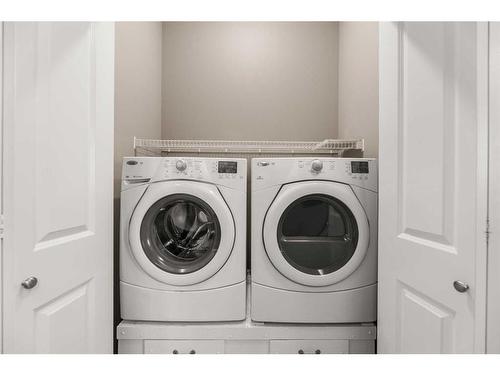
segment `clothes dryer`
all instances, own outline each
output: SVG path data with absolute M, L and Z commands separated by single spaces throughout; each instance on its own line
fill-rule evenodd
M 377 270 L 377 165 L 375 159 L 319 158 L 260 158 L 252 160 L 252 213 L 252 251 L 251 318 L 256 321 L 292 323 L 353 323 L 372 322 L 376 320 Z

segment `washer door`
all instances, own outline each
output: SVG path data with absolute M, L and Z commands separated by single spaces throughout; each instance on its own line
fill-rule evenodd
M 169 181 L 151 184 L 134 210 L 129 226 L 129 240 L 134 257 L 147 274 L 164 283 L 181 286 L 199 283 L 211 277 L 219 271 L 231 254 L 235 238 L 235 229 L 233 217 L 221 194 L 215 186 L 200 182 Z
M 334 284 L 346 278 L 358 268 L 366 254 L 369 242 L 369 224 L 364 210 L 350 187 L 344 184 L 324 181 L 309 181 L 284 185 L 271 205 L 264 220 L 263 229 L 264 246 L 271 261 L 277 270 L 292 281 L 309 286 L 325 286 Z

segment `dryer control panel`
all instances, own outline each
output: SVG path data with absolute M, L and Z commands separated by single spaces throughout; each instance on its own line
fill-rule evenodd
M 246 190 L 247 163 L 246 159 L 224 158 L 169 157 L 128 157 L 123 159 L 122 180 L 122 189 L 136 184 L 179 179 L 194 180 L 223 185 L 241 190 L 244 184 Z
M 322 157 L 320 158 L 308 157 L 302 158 L 263 158 L 253 159 L 252 164 L 252 189 L 259 189 L 275 185 L 280 185 L 292 182 L 310 180 L 329 180 L 354 185 L 374 191 L 377 191 L 378 177 L 377 163 L 376 159 L 362 158 L 334 158 Z

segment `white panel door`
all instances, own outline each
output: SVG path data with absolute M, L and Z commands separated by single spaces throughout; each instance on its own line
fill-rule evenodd
M 379 274 L 378 351 L 382 353 L 462 353 L 485 352 L 486 239 L 487 191 L 487 113 L 488 25 L 480 23 L 410 23 L 382 23 L 380 27 L 380 135 Z M 464 284 L 454 286 L 455 280 Z
M 3 265 L 4 278 L 3 320 L 5 353 L 111 353 L 113 343 L 112 297 L 112 225 L 114 25 L 110 23 L 51 23 L 4 23 L 4 203 L 5 229 Z

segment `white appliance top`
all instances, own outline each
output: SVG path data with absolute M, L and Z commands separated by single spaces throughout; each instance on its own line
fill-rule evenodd
M 122 176 L 122 190 L 145 183 L 149 183 L 168 180 L 191 180 L 211 183 L 239 190 L 246 191 L 247 159 L 227 158 L 169 157 L 126 157 L 123 159 Z
M 376 192 L 378 191 L 378 171 L 376 159 L 364 158 L 338 158 L 326 157 L 322 158 L 306 157 L 291 157 L 287 158 L 260 158 L 252 159 L 252 190 L 260 190 L 269 187 L 293 182 L 311 180 L 324 180 L 338 182 L 356 186 Z

